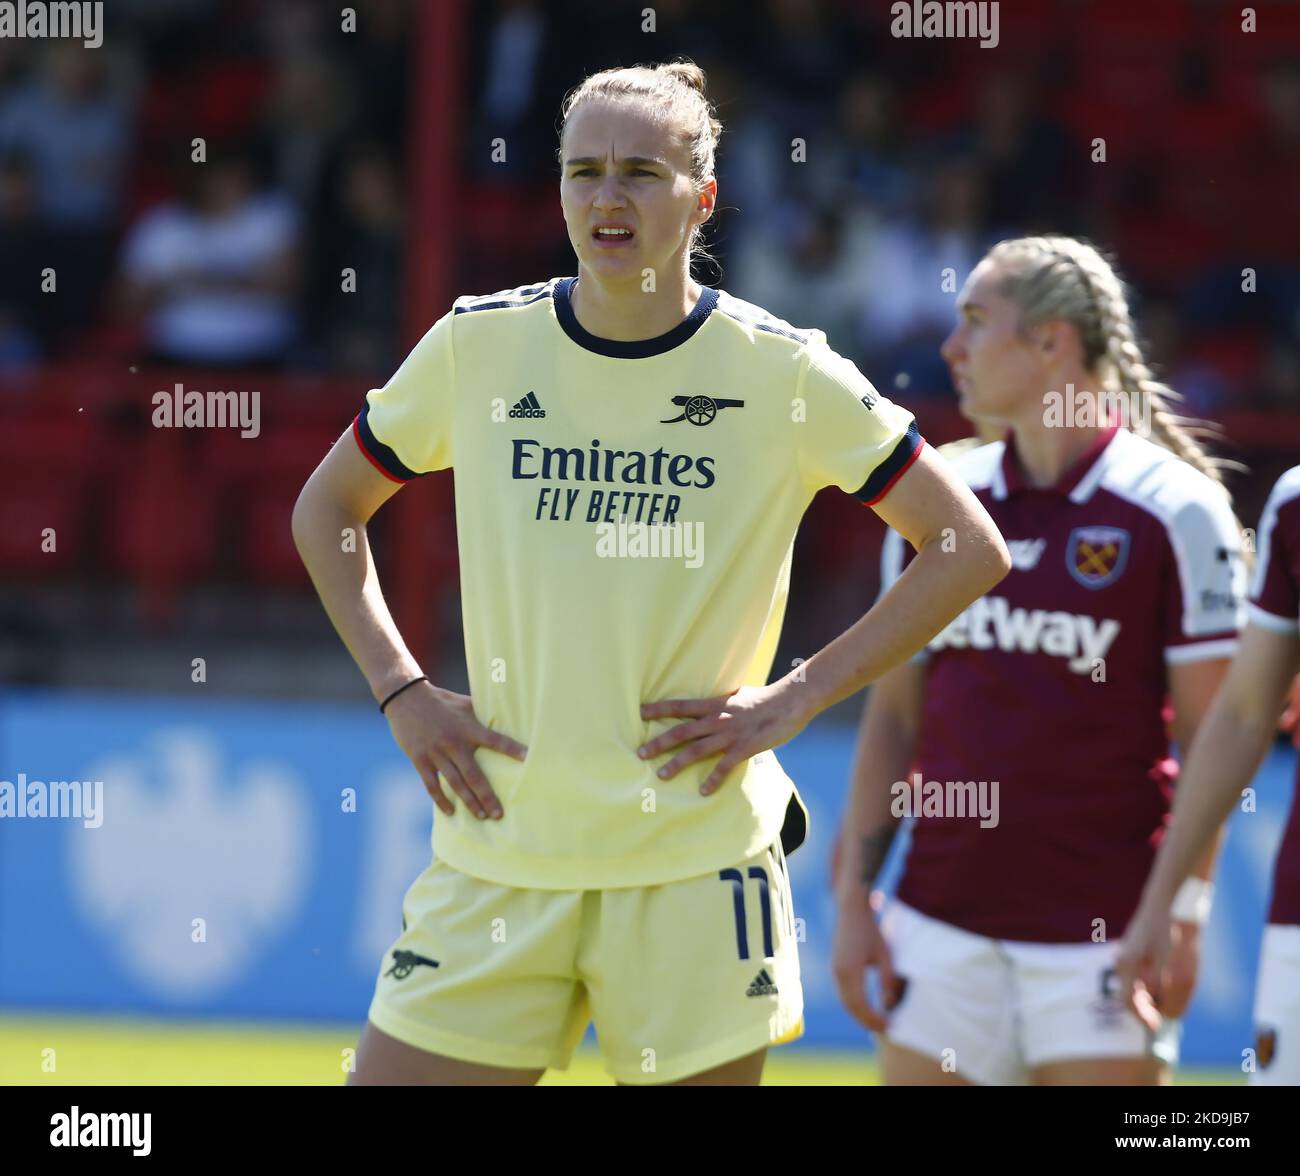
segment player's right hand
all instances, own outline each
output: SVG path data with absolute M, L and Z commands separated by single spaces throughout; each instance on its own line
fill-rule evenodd
M 518 742 L 477 722 L 471 698 L 422 682 L 399 694 L 385 710 L 395 741 L 412 762 L 439 811 L 451 817 L 456 809 L 441 787 L 440 777 L 479 819 L 501 819 L 503 807 L 474 758 L 476 749 L 482 746 L 523 761 L 527 749 Z
M 878 895 L 873 894 L 870 904 L 860 901 L 851 904 L 841 903 L 837 919 L 832 958 L 832 970 L 842 1004 L 867 1029 L 877 1033 L 885 1032 L 888 1014 L 902 998 L 905 981 L 894 973 L 891 954 L 877 921 Z M 867 993 L 867 980 L 871 968 L 878 969 L 883 1006 L 879 1009 L 872 1005 Z

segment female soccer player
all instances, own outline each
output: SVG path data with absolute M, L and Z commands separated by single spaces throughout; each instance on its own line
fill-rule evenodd
M 1282 476 L 1274 488 L 1261 519 L 1249 622 L 1226 680 L 1192 746 L 1177 791 L 1172 821 L 1125 937 L 1118 964 L 1125 997 L 1154 1029 L 1164 1006 L 1162 976 L 1170 951 L 1170 904 L 1183 881 L 1250 782 L 1277 731 L 1277 718 L 1300 664 L 1300 469 L 1299 465 Z M 1271 906 L 1261 948 L 1255 1008 L 1256 1040 L 1252 1084 L 1300 1086 L 1300 778 L 1276 861 Z
M 994 526 L 969 490 L 924 446 L 909 415 L 887 401 L 815 331 L 803 331 L 689 277 L 690 249 L 715 203 L 714 153 L 718 132 L 697 66 L 684 63 L 606 71 L 587 78 L 563 104 L 561 199 L 578 275 L 455 302 L 366 406 L 306 485 L 294 516 L 296 538 L 324 605 L 437 806 L 433 862 L 405 895 L 404 930 L 381 965 L 352 1080 L 359 1083 L 533 1084 L 548 1066 L 564 1067 L 588 1020 L 594 1019 L 608 1071 L 621 1083 L 758 1083 L 767 1045 L 799 1035 L 802 1003 L 784 851 L 798 841 L 802 814 L 792 785 L 769 750 L 793 737 L 814 715 L 907 658 L 1008 570 L 1007 554 Z M 355 556 L 340 551 L 340 531 L 357 530 L 406 480 L 454 466 L 469 697 L 427 682 L 390 619 L 364 542 Z M 794 531 L 813 494 L 830 484 L 854 494 L 921 549 L 896 591 L 792 674 L 765 686 L 784 612 Z M 940 549 L 947 528 L 960 537 L 956 552 Z
M 1093 246 L 1062 236 L 1002 241 L 973 270 L 958 300 L 958 324 L 942 346 L 967 416 L 1009 426 L 1009 440 L 972 449 L 953 462 L 998 523 L 1012 553 L 1013 573 L 932 640 L 924 656 L 887 674 L 872 692 L 860 736 L 835 885 L 840 907 L 833 966 L 843 1002 L 865 1025 L 881 1034 L 886 1083 L 1152 1083 L 1163 1080 L 1175 1046 L 1172 1030 L 1154 1039 L 1117 998 L 1114 954 L 1149 868 L 1174 777 L 1164 710 L 1171 698 L 1176 742 L 1186 748 L 1234 648 L 1244 587 L 1235 519 L 1214 468 L 1167 407 L 1170 394 L 1143 363 L 1121 282 Z M 917 816 L 897 898 L 878 928 L 870 892 L 901 815 Z M 1196 924 L 1184 922 L 1169 1012 L 1176 1016 L 1188 1000 L 1195 973 Z M 904 561 L 901 539 L 887 539 L 885 581 L 892 582 Z M 880 972 L 881 999 L 869 1002 L 864 982 L 869 969 Z

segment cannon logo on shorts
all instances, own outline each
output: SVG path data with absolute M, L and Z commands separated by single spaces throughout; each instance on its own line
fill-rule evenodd
M 745 407 L 744 400 L 714 398 L 704 395 L 674 396 L 671 402 L 683 410 L 679 415 L 659 422 L 661 423 L 675 423 L 685 420 L 696 426 L 702 427 L 712 423 L 720 409 Z
M 1097 659 L 1104 658 L 1121 630 L 1120 621 L 1061 611 L 1014 607 L 1002 596 L 987 596 L 977 600 L 945 628 L 930 644 L 930 650 L 937 651 L 947 648 L 986 650 L 996 649 L 1009 653 L 1040 653 L 1067 659 L 1069 670 L 1082 674 L 1091 673 Z
M 1066 546 L 1066 565 L 1071 575 L 1077 582 L 1090 589 L 1099 589 L 1114 583 L 1123 572 L 1128 561 L 1131 539 L 1129 532 L 1121 528 L 1109 526 L 1088 526 L 1073 528 Z
M 392 967 L 384 974 L 400 981 L 408 977 L 417 966 L 424 965 L 436 968 L 440 966 L 439 962 L 410 951 L 400 950 L 394 950 L 392 954 L 394 961 Z

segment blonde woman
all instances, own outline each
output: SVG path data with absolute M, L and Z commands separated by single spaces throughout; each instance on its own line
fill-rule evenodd
M 534 1084 L 548 1066 L 563 1067 L 592 1019 L 609 1073 L 620 1083 L 758 1084 L 767 1047 L 800 1034 L 802 999 L 785 853 L 800 840 L 803 812 L 772 751 L 824 709 L 906 659 L 1006 571 L 1006 552 L 984 508 L 921 441 L 910 415 L 888 402 L 814 330 L 800 330 L 690 277 L 690 255 L 718 197 L 713 162 L 719 133 L 698 67 L 686 63 L 605 71 L 587 78 L 563 104 L 560 195 L 578 274 L 454 303 L 311 476 L 295 512 L 295 537 L 324 605 L 435 803 L 434 861 L 405 895 L 402 933 L 381 964 L 352 1083 Z M 339 532 L 365 522 L 408 479 L 454 467 L 469 697 L 428 682 L 391 621 L 365 543 L 356 555 L 340 552 Z M 859 497 L 921 550 L 895 592 L 792 674 L 767 684 L 785 606 L 794 533 L 813 494 L 831 484 Z M 946 529 L 963 536 L 960 554 L 939 550 Z
M 882 1035 L 883 1078 L 890 1083 L 1156 1083 L 1166 1080 L 1176 1049 L 1176 1024 L 1153 1036 L 1119 998 L 1114 956 L 1156 850 L 1175 778 L 1165 711 L 1173 703 L 1172 733 L 1181 749 L 1189 746 L 1235 648 L 1245 588 L 1235 521 L 1216 469 L 1169 406 L 1172 394 L 1143 363 L 1122 283 L 1096 248 L 1069 237 L 1032 237 L 1001 242 L 972 271 L 958 299 L 958 323 L 942 347 L 966 416 L 1010 429 L 1007 439 L 962 453 L 953 464 L 997 522 L 1013 556 L 1011 575 L 932 640 L 924 656 L 888 673 L 873 690 L 861 729 L 835 884 L 840 908 L 833 964 L 842 999 L 863 1024 Z M 1182 1013 L 1194 983 L 1201 909 L 1188 892 L 1166 995 L 1170 1018 Z M 878 927 L 871 891 L 900 818 L 917 817 L 897 897 Z M 907 564 L 902 541 L 891 535 L 885 548 L 887 586 Z M 865 979 L 879 972 L 880 997 L 869 998 Z

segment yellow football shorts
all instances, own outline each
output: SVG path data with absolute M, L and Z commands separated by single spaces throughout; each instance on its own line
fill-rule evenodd
M 478 879 L 436 860 L 410 886 L 403 903 L 403 930 L 382 962 L 368 1018 L 381 1031 L 414 1047 L 475 1063 L 521 1069 L 566 1067 L 589 1021 L 594 1021 L 607 1072 L 622 1083 L 647 1084 L 673 1082 L 802 1035 L 803 1002 L 791 892 L 784 854 L 779 843 L 731 868 L 659 886 L 577 891 L 519 889 Z

